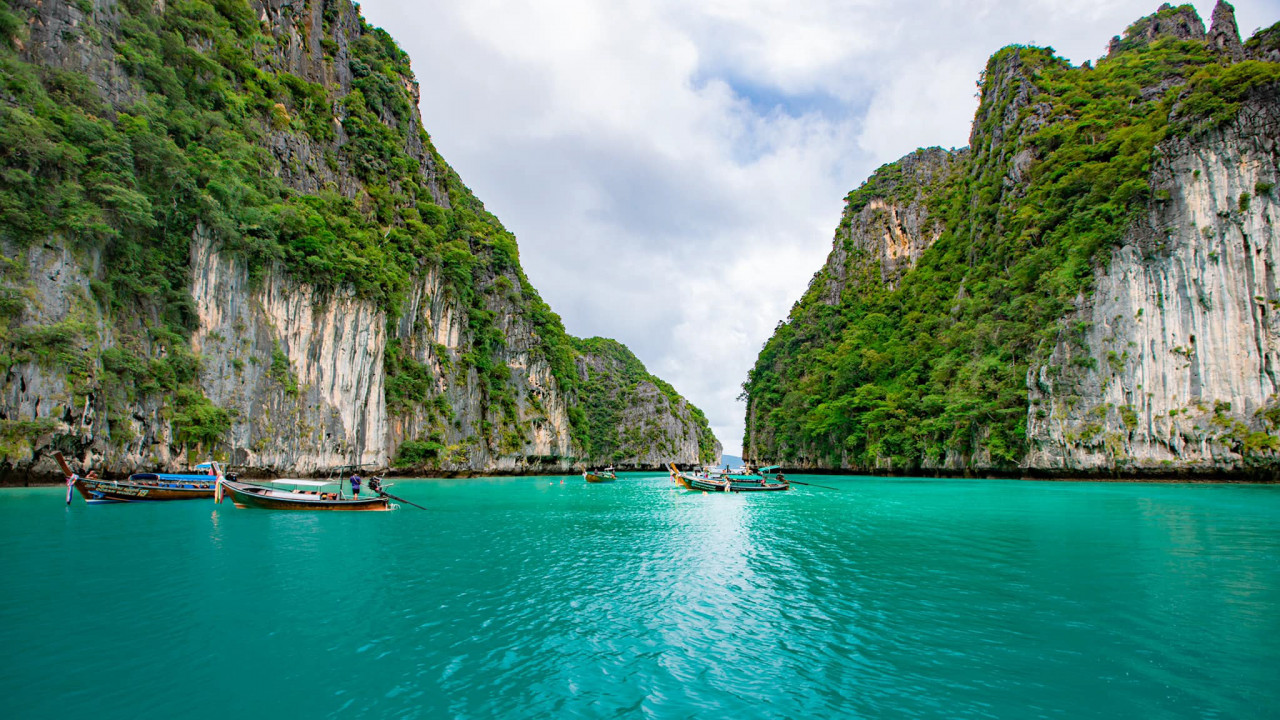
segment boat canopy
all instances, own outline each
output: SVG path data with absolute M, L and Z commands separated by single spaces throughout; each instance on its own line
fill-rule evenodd
M 769 466 L 762 468 L 760 468 L 759 472 L 762 473 L 781 469 L 781 466 L 773 465 L 775 466 Z
M 213 465 L 211 462 L 204 462 L 206 463 L 201 463 L 195 466 L 195 469 L 212 469 Z

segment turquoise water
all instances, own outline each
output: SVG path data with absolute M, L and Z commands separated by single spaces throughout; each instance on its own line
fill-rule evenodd
M 612 485 L 585 485 L 580 477 L 398 482 L 392 491 L 429 508 L 388 513 L 315 514 L 244 510 L 202 502 L 65 508 L 60 488 L 0 491 L 0 718 L 512 717 L 1241 718 L 1280 718 L 1280 486 L 1141 485 L 796 477 L 840 488 L 729 496 L 679 491 L 664 477 L 628 474 Z

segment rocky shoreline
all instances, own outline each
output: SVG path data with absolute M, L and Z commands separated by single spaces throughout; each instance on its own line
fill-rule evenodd
M 987 480 L 1001 479 L 1026 481 L 1053 482 L 1152 484 L 1256 484 L 1265 485 L 1280 484 L 1280 473 L 1267 469 L 1253 473 L 1237 472 L 1199 473 L 1185 472 L 1110 474 L 1080 472 L 1074 473 L 1048 473 L 1041 471 L 988 471 L 972 473 L 931 470 L 907 472 L 874 471 L 846 469 L 811 469 L 783 468 L 784 475 L 853 476 L 893 479 L 938 480 L 956 479 Z M 375 474 L 388 478 L 433 479 L 466 479 L 508 477 L 573 477 L 576 473 L 557 472 L 549 469 L 545 471 L 478 471 L 470 470 L 421 472 L 394 470 Z M 28 480 L 22 483 L 0 482 L 0 489 L 32 487 L 55 487 L 63 484 L 60 479 L 45 481 Z M 665 467 L 628 467 L 617 471 L 663 473 L 668 472 Z M 263 479 L 270 478 L 270 474 L 249 472 L 240 474 L 242 478 Z M 304 477 L 315 479 L 321 479 L 328 476 L 312 474 Z M 107 479 L 123 479 L 128 476 L 107 475 Z
M 934 479 L 1001 479 L 1056 482 L 1239 484 L 1280 484 L 1280 472 L 1272 468 L 1259 468 L 1252 472 L 1244 470 L 1204 471 L 1182 470 L 1127 472 L 1053 471 L 1034 469 L 965 471 L 930 469 L 907 471 L 895 471 L 839 468 L 805 469 L 784 467 L 784 474 L 832 476 L 857 476 L 891 478 Z
M 485 471 L 476 470 L 422 471 L 393 469 L 382 472 L 361 472 L 362 476 L 375 475 L 386 478 L 437 479 L 459 479 L 509 477 L 573 477 L 581 472 L 556 471 L 553 467 L 541 470 L 530 471 L 495 470 Z M 0 488 L 48 487 L 63 486 L 62 478 L 55 477 L 47 481 L 29 478 L 16 482 L 10 479 L 0 482 Z M 281 476 L 259 470 L 246 470 L 236 472 L 243 479 L 259 480 L 268 479 Z M 638 472 L 667 473 L 666 466 L 645 466 L 639 467 L 621 466 L 616 468 L 618 472 Z M 289 477 L 300 479 L 324 479 L 334 476 L 317 473 L 289 475 Z M 122 480 L 127 478 L 129 474 L 113 473 L 102 473 L 103 478 L 109 480 Z

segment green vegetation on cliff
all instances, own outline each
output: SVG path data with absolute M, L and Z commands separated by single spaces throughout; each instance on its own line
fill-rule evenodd
M 849 239 L 849 229 L 873 197 L 893 203 L 923 202 L 941 234 L 895 288 L 883 284 L 878 273 L 852 271 L 841 279 L 822 272 L 766 345 L 743 388 L 749 403 L 745 448 L 754 460 L 903 469 L 947 465 L 1015 468 L 1026 452 L 1027 370 L 1061 336 L 1083 331 L 1061 323 L 1077 297 L 1090 292 L 1095 269 L 1156 197 L 1148 181 L 1160 142 L 1173 135 L 1199 134 L 1232 118 L 1252 91 L 1280 82 L 1280 64 L 1252 61 L 1231 64 L 1203 41 L 1159 38 L 1152 42 L 1129 41 L 1095 66 L 1073 67 L 1050 49 L 1011 46 L 993 56 L 980 81 L 981 97 L 970 148 L 946 180 L 924 188 L 901 183 L 898 163 L 885 166 L 848 198 L 836 251 L 847 253 L 846 269 L 879 267 L 877 259 Z M 843 282 L 838 303 L 828 303 L 830 284 Z
M 165 352 L 176 343 L 158 344 L 140 328 L 160 324 L 172 335 L 186 336 L 197 324 L 189 290 L 191 237 L 202 231 L 245 258 L 257 272 L 277 263 L 321 289 L 349 288 L 383 306 L 394 319 L 415 272 L 436 264 L 463 302 L 479 306 L 478 277 L 493 269 L 519 269 L 515 239 L 489 214 L 434 152 L 416 123 L 407 89 L 412 81 L 408 59 L 385 32 L 363 25 L 350 50 L 351 91 L 347 94 L 271 67 L 275 38 L 246 2 L 172 1 L 160 13 L 149 0 L 123 0 L 110 48 L 139 93 L 112 106 L 84 74 L 22 61 L 12 47 L 23 23 L 0 22 L 10 35 L 0 53 L 0 86 L 10 100 L 0 105 L 0 237 L 19 246 L 56 234 L 85 251 L 102 253 L 98 299 L 122 330 L 121 344 Z M 266 145 L 273 137 L 327 144 L 339 130 L 349 137 L 325 162 L 350 168 L 364 186 L 354 199 L 328 189 L 306 194 L 288 187 Z M 408 153 L 413 133 L 447 175 L 450 210 L 437 206 L 419 161 Z M 563 329 L 553 314 L 543 350 L 551 357 L 564 356 Z M 180 433 L 208 438 L 204 425 L 183 425 L 192 416 L 180 410 L 175 416 Z M 482 316 L 473 328 L 483 337 L 489 327 Z M 572 384 L 573 374 L 560 362 L 561 378 Z M 188 393 L 196 393 L 194 372 L 187 377 Z
M 438 263 L 459 294 L 469 300 L 476 290 L 475 274 L 488 267 L 517 267 L 516 240 L 490 215 L 432 150 L 424 133 L 418 139 L 447 175 L 451 210 L 438 207 L 418 161 L 407 150 L 411 133 L 419 133 L 406 87 L 412 82 L 408 60 L 385 32 L 365 25 L 350 47 L 351 91 L 348 95 L 270 67 L 269 50 L 277 41 L 261 26 L 247 2 L 172 2 L 160 14 L 149 0 L 123 0 L 118 36 L 111 44 L 119 63 L 145 93 L 117 109 L 108 104 L 85 75 L 22 61 L 11 47 L 0 54 L 4 90 L 14 101 L 0 104 L 0 233 L 11 242 L 24 243 L 53 234 L 64 235 L 84 247 L 103 250 L 112 305 L 128 309 L 146 306 L 179 330 L 189 330 L 193 322 L 187 285 L 190 241 L 198 226 L 262 269 L 277 261 L 319 288 L 351 288 L 396 313 L 414 271 Z M 364 184 L 354 199 L 328 189 L 303 194 L 281 180 L 278 163 L 263 145 L 282 134 L 323 144 L 333 139 L 339 106 L 340 130 L 351 139 L 339 147 L 339 158 Z

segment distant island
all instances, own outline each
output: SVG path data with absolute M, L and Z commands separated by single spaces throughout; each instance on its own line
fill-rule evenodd
M 743 466 L 743 457 L 726 454 L 722 454 L 719 463 L 720 466 L 728 466 L 731 468 L 737 468 Z
M 748 400 L 744 448 L 747 461 L 799 468 L 911 474 L 982 474 L 1075 477 L 1274 479 L 1280 466 L 1280 298 L 1274 269 L 1280 265 L 1280 240 L 1276 233 L 1280 111 L 1280 23 L 1241 43 L 1231 5 L 1218 2 L 1208 31 L 1192 5 L 1164 6 L 1112 40 L 1107 57 L 1075 67 L 1048 48 L 1012 46 L 995 53 L 980 78 L 981 97 L 967 149 L 922 149 L 882 168 L 849 196 L 826 264 L 760 354 L 744 387 Z

